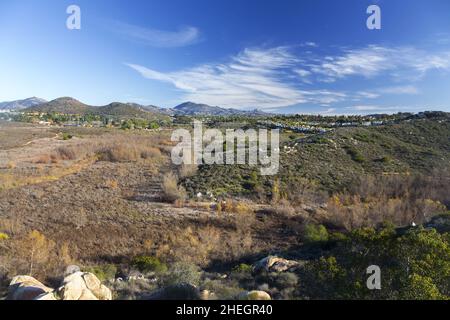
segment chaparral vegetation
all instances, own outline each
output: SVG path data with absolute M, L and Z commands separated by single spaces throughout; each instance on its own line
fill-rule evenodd
M 274 176 L 262 176 L 257 165 L 174 165 L 170 158 L 172 148 L 171 131 L 177 128 L 192 129 L 193 116 L 160 114 L 127 106 L 111 105 L 100 110 L 81 106 L 66 98 L 56 112 L 51 105 L 9 116 L 15 121 L 0 121 L 0 296 L 6 297 L 11 279 L 18 275 L 29 275 L 49 288 L 58 288 L 75 271 L 93 275 L 104 285 L 95 289 L 89 288 L 97 298 L 110 298 L 115 299 L 450 299 L 450 117 L 447 113 L 400 114 L 376 118 L 255 115 L 195 116 L 211 128 L 280 128 L 280 171 Z M 366 283 L 369 276 L 366 271 L 372 264 L 381 268 L 381 290 L 369 290 Z M 51 293 L 51 297 L 68 298 L 71 293 L 60 289 Z

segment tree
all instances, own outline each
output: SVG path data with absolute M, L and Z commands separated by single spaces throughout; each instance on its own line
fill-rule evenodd
M 55 243 L 51 240 L 49 240 L 42 234 L 39 231 L 33 230 L 24 238 L 19 241 L 16 248 L 18 254 L 26 259 L 29 263 L 29 275 L 31 276 L 35 273 L 36 269 L 45 268 L 45 264 L 49 261 L 51 254 L 55 247 Z

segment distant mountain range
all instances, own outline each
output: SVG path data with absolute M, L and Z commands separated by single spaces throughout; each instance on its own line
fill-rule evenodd
M 172 116 L 176 115 L 197 116 L 219 116 L 242 115 L 251 115 L 255 116 L 268 114 L 258 110 L 246 111 L 235 109 L 212 106 L 190 102 L 186 102 L 173 108 L 163 108 L 152 105 L 145 106 L 133 103 L 126 103 L 114 102 L 105 106 L 93 106 L 87 105 L 71 97 L 63 97 L 48 102 L 42 99 L 33 97 L 28 99 L 11 102 L 0 103 L 0 109 L 9 110 L 18 110 L 26 112 L 32 112 L 49 113 L 54 112 L 66 114 L 91 114 L 108 115 L 120 117 L 125 117 L 152 118 L 156 116 Z
M 120 118 L 127 118 L 131 117 L 147 119 L 153 119 L 163 117 L 167 117 L 168 115 L 157 110 L 153 110 L 147 109 L 139 104 L 114 102 L 104 106 L 93 106 L 87 105 L 71 97 L 63 97 L 54 100 L 27 108 L 22 110 L 24 112 L 29 112 L 50 113 L 54 112 L 58 113 L 67 114 L 85 115 L 89 114 L 109 116 L 112 116 Z
M 13 111 L 25 109 L 34 106 L 42 104 L 47 102 L 46 100 L 35 97 L 31 97 L 31 98 L 20 100 L 5 102 L 0 102 L 0 110 L 9 110 Z
M 256 110 L 247 111 L 229 108 L 228 109 L 215 106 L 211 106 L 204 104 L 199 104 L 191 102 L 186 102 L 176 106 L 173 110 L 174 114 L 179 115 L 191 115 L 189 116 L 198 115 L 225 116 L 234 115 L 268 115 L 262 111 L 255 109 Z

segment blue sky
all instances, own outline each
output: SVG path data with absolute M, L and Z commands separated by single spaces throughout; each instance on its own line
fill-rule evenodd
M 344 1 L 304 0 L 264 0 L 160 0 L 143 1 L 83 0 L 1 0 L 0 5 L 0 102 L 36 96 L 49 100 L 63 96 L 71 96 L 91 105 L 103 105 L 113 101 L 132 102 L 170 107 L 185 101 L 245 109 L 258 108 L 274 112 L 341 114 L 433 110 L 450 111 L 450 0 L 348 0 Z M 67 30 L 66 25 L 66 7 L 76 3 L 81 9 L 81 30 Z M 382 30 L 367 30 L 367 7 L 372 4 L 380 5 L 382 15 Z

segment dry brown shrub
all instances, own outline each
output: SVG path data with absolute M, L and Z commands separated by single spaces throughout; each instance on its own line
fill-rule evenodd
M 178 180 L 175 174 L 171 172 L 170 172 L 163 177 L 162 187 L 163 193 L 163 200 L 172 203 L 178 200 L 180 200 L 184 201 L 186 198 L 186 192 L 183 187 L 178 186 Z
M 241 201 L 233 199 L 227 199 L 223 201 L 222 201 L 220 207 L 221 211 L 229 213 L 244 214 L 252 214 L 255 212 L 254 211 L 250 202 L 245 201 Z
M 46 154 L 42 154 L 44 155 L 40 155 L 34 162 L 34 163 L 39 164 L 47 164 L 51 163 L 52 159 L 50 155 Z
M 10 235 L 16 235 L 22 233 L 24 230 L 24 226 L 23 217 L 19 215 L 14 215 L 13 217 L 7 218 L 0 218 L 0 231 L 6 233 Z
M 178 168 L 180 178 L 184 178 L 193 176 L 194 175 L 195 175 L 198 170 L 198 166 L 194 164 L 189 165 L 183 164 Z
M 76 230 L 78 230 L 86 226 L 89 222 L 88 215 L 85 209 L 84 208 L 80 208 L 72 211 L 72 213 L 67 219 L 67 221 L 71 223 L 75 226 Z
M 15 169 L 16 167 L 16 163 L 12 161 L 9 161 L 6 166 L 8 170 L 9 169 Z
M 161 156 L 161 151 L 157 148 L 151 145 L 151 144 L 148 140 L 141 137 L 129 138 L 131 137 L 120 137 L 109 143 L 102 145 L 96 153 L 101 161 L 119 162 L 132 161 L 137 161 L 141 159 L 152 159 L 157 158 Z
M 71 256 L 72 248 L 70 248 L 68 243 L 64 242 L 59 245 L 38 231 L 34 230 L 24 235 L 13 237 L 9 239 L 7 245 L 3 248 L 2 255 L 5 263 L 3 266 L 10 278 L 17 275 L 24 274 L 30 275 L 42 281 L 60 276 L 67 265 L 72 264 L 74 261 Z
M 278 214 L 288 216 L 292 216 L 296 214 L 296 210 L 295 209 L 290 202 L 286 199 L 281 199 L 277 204 L 273 206 L 273 209 L 276 214 Z
M 376 227 L 385 222 L 390 222 L 397 226 L 405 226 L 413 223 L 422 224 L 435 215 L 445 213 L 450 203 L 450 197 L 448 191 L 450 187 L 450 173 L 446 170 L 439 170 L 427 175 L 408 175 L 362 176 L 352 184 L 349 192 L 336 194 L 328 200 L 327 207 L 328 216 L 324 222 L 329 223 L 339 228 L 349 230 L 362 227 Z
M 184 207 L 184 205 L 185 201 L 182 199 L 177 199 L 174 201 L 174 205 L 176 208 L 180 208 Z
M 151 159 L 156 158 L 161 156 L 161 152 L 160 149 L 152 147 L 149 147 L 141 151 L 141 158 L 144 159 Z
M 444 213 L 446 209 L 440 202 L 427 199 L 420 199 L 414 200 L 410 198 L 390 198 L 382 197 L 377 199 L 373 198 L 369 200 L 362 199 L 358 196 L 340 195 L 336 195 L 328 201 L 327 207 L 328 215 L 327 222 L 339 228 L 343 228 L 347 230 L 364 227 L 376 227 L 386 222 L 390 222 L 397 226 L 407 226 L 413 223 L 420 224 L 424 223 L 434 215 Z
M 158 249 L 159 256 L 165 256 L 166 259 L 177 261 L 184 260 L 182 261 L 193 263 L 204 266 L 208 264 L 215 251 L 222 246 L 221 231 L 211 226 L 207 226 L 202 228 L 196 229 L 189 227 L 183 229 L 177 228 L 167 235 L 167 239 L 164 242 Z
M 137 161 L 140 156 L 137 149 L 133 146 L 122 144 L 113 144 L 115 145 L 104 146 L 97 152 L 98 158 L 101 161 L 115 162 L 132 161 Z
M 77 151 L 75 148 L 71 147 L 59 147 L 56 151 L 56 155 L 55 159 L 66 160 L 76 160 L 77 158 Z
M 60 162 L 59 161 L 58 157 L 54 154 L 53 153 L 50 157 L 51 162 L 52 164 L 56 164 Z
M 158 139 L 154 139 L 150 137 L 135 135 L 112 134 L 99 137 L 93 137 L 84 141 L 80 141 L 76 144 L 59 147 L 49 155 L 45 153 L 39 157 L 36 163 L 48 164 L 66 160 L 81 160 L 96 157 L 99 161 L 120 162 L 124 162 L 137 161 L 143 159 L 157 159 L 162 156 L 158 142 Z
M 118 188 L 118 184 L 117 180 L 111 179 L 107 179 L 105 183 L 105 187 L 108 188 L 112 189 L 116 189 Z
M 21 264 L 21 269 L 23 273 L 33 276 L 34 275 L 43 275 L 47 274 L 46 271 L 49 267 L 50 260 L 55 247 L 55 242 L 46 238 L 45 236 L 38 231 L 34 230 L 25 236 L 16 241 L 13 246 L 13 251 L 15 256 Z
M 232 199 L 226 199 L 222 201 L 221 202 L 221 211 L 228 213 L 233 212 L 234 210 L 234 200 Z

